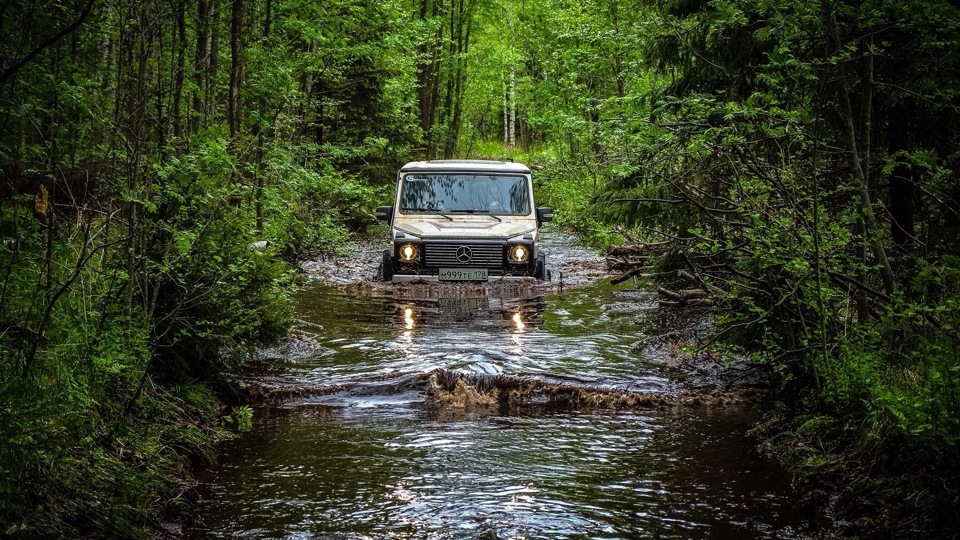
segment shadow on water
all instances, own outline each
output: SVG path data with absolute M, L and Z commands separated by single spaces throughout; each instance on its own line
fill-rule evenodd
M 198 523 L 189 533 L 190 538 L 467 538 L 796 538 L 805 518 L 794 513 L 797 503 L 784 472 L 758 456 L 746 432 L 755 415 L 748 406 L 696 406 L 689 369 L 678 369 L 672 349 L 678 341 L 695 340 L 703 317 L 662 313 L 650 291 L 594 285 L 563 292 L 485 287 L 392 287 L 380 294 L 360 295 L 325 285 L 306 287 L 296 298 L 299 319 L 295 338 L 264 352 L 242 383 L 263 405 L 257 409 L 253 429 L 221 446 L 220 462 L 201 479 Z

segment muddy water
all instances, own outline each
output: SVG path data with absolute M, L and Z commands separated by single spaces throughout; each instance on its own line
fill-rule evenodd
M 698 323 L 661 312 L 651 292 L 598 285 L 569 289 L 431 289 L 389 288 L 362 295 L 323 283 L 305 288 L 297 298 L 299 338 L 265 352 L 248 380 L 264 389 L 302 389 L 257 410 L 253 429 L 220 447 L 220 462 L 201 479 L 198 524 L 188 535 L 193 538 L 329 538 L 333 539 L 452 538 L 793 538 L 804 522 L 783 471 L 757 456 L 746 432 L 755 414 L 747 407 L 686 407 L 665 402 L 651 407 L 573 406 L 533 394 L 522 404 L 502 399 L 491 403 L 451 402 L 423 381 L 434 370 L 497 380 L 522 381 L 590 388 L 613 394 L 669 396 L 687 392 L 700 382 L 692 371 L 678 366 L 668 344 L 648 338 Z M 558 266 L 584 269 L 585 255 L 568 250 L 557 254 Z

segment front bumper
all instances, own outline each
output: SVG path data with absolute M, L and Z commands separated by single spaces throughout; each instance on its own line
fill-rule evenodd
M 404 282 L 421 282 L 432 283 L 441 282 L 438 275 L 422 274 L 394 274 L 391 281 L 395 283 Z M 538 281 L 534 277 L 527 275 L 489 275 L 486 282 L 490 283 L 532 281 Z M 449 283 L 453 284 L 462 283 L 481 283 L 484 281 L 442 281 L 442 283 Z
M 394 246 L 390 263 L 392 267 L 391 282 L 425 281 L 430 282 L 448 281 L 439 278 L 441 269 L 485 269 L 487 274 L 487 279 L 471 280 L 465 282 L 514 282 L 535 278 L 537 256 L 533 240 L 509 240 L 465 241 L 450 239 L 424 241 L 418 239 L 397 241 Z M 508 251 L 522 245 L 527 251 L 528 255 L 524 262 L 514 261 Z M 414 245 L 416 256 L 415 260 L 405 261 L 401 254 L 402 247 Z M 448 282 L 454 283 L 460 280 L 452 280 Z

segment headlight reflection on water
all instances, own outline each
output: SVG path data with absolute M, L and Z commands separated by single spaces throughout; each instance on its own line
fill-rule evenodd
M 523 320 L 521 312 L 517 311 L 513 313 L 512 319 L 515 329 L 520 332 L 524 331 L 526 326 Z
M 402 319 L 402 328 L 403 330 L 398 337 L 399 342 L 405 345 L 409 345 L 413 343 L 413 332 L 417 325 L 415 309 L 409 305 L 402 305 L 399 309 L 399 314 Z
M 514 327 L 510 337 L 513 347 L 511 353 L 515 355 L 522 356 L 524 353 L 524 339 L 522 334 L 525 334 L 526 323 L 524 321 L 523 315 L 521 311 L 518 310 L 513 312 L 511 319 Z
M 403 317 L 406 330 L 413 330 L 416 324 L 414 317 L 414 313 L 412 308 L 407 307 L 403 309 Z

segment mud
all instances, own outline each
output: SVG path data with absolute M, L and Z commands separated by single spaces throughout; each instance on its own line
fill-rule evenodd
M 338 384 L 290 384 L 258 373 L 236 380 L 237 384 L 251 404 L 290 407 L 310 406 L 319 397 L 338 394 L 342 396 L 387 395 L 413 391 L 423 395 L 428 407 L 449 407 L 496 415 L 507 415 L 522 412 L 527 414 L 534 410 L 638 410 L 741 406 L 762 395 L 770 382 L 755 370 L 748 368 L 723 370 L 716 368 L 713 372 L 722 374 L 711 379 L 711 383 L 672 392 L 643 392 L 613 385 L 600 385 L 573 377 L 541 376 L 519 376 L 504 374 L 436 369 L 429 372 L 390 378 L 373 378 Z
M 433 297 L 463 294 L 462 290 L 469 290 L 471 294 L 543 294 L 560 291 L 570 287 L 583 287 L 609 275 L 606 262 L 594 252 L 579 246 L 579 242 L 569 234 L 546 230 L 541 248 L 547 255 L 547 267 L 553 278 L 549 281 L 539 281 L 532 278 L 520 282 L 475 284 L 405 283 L 384 283 L 378 274 L 383 251 L 389 247 L 389 241 L 366 240 L 354 242 L 344 247 L 339 254 L 322 256 L 316 259 L 301 263 L 301 269 L 308 280 L 341 288 L 355 294 L 370 295 L 395 295 L 399 297 Z

